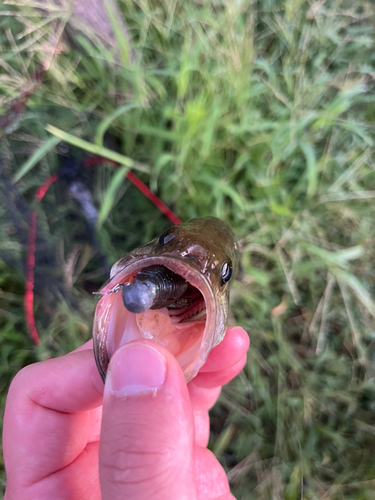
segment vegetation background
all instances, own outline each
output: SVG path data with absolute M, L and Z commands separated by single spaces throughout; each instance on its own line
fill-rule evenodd
M 56 169 L 67 150 L 78 159 L 87 157 L 94 144 L 99 155 L 107 148 L 129 158 L 135 172 L 183 219 L 212 214 L 229 222 L 239 239 L 242 252 L 242 276 L 232 287 L 233 322 L 246 327 L 252 343 L 245 369 L 224 391 L 213 411 L 210 446 L 227 471 L 232 490 L 237 499 L 366 499 L 375 498 L 375 361 L 374 294 L 375 183 L 374 140 L 375 12 L 371 0 L 163 0 L 118 0 L 122 22 L 110 6 L 114 48 L 89 31 L 73 29 L 69 12 L 54 2 L 7 0 L 0 7 L 0 115 L 1 193 L 0 216 L 0 386 L 2 406 L 12 377 L 27 363 L 66 353 L 89 339 L 97 298 L 90 293 L 102 284 L 106 276 L 88 236 L 82 214 L 62 180 L 52 185 L 41 204 L 34 201 L 35 190 Z M 95 234 L 110 265 L 132 248 L 163 231 L 170 224 L 123 176 L 124 171 L 101 165 L 87 169 L 82 177 L 100 211 Z M 35 312 L 42 343 L 35 348 L 28 335 L 23 311 L 24 267 L 29 213 L 34 207 L 38 215 Z

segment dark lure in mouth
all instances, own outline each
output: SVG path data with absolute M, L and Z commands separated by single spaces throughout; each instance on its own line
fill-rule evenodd
M 199 290 L 187 282 L 183 277 L 164 266 L 159 265 L 147 267 L 143 269 L 134 277 L 133 281 L 123 284 L 122 289 L 122 297 L 124 305 L 129 312 L 136 313 L 142 313 L 150 309 L 154 310 L 167 308 L 169 316 L 173 316 L 174 320 L 185 321 L 193 318 L 205 309 L 205 305 L 203 297 Z

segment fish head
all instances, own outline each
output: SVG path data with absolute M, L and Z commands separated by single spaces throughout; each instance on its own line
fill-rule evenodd
M 120 260 L 112 267 L 110 280 L 101 290 L 102 297 L 97 305 L 93 330 L 95 358 L 104 381 L 110 357 L 124 343 L 141 338 L 148 338 L 160 343 L 166 347 L 174 354 L 180 365 L 187 381 L 194 377 L 205 362 L 211 349 L 224 339 L 227 322 L 229 298 L 229 284 L 236 267 L 237 257 L 237 248 L 234 236 L 228 225 L 216 217 L 206 217 L 189 220 L 185 223 L 170 227 L 161 236 L 134 250 Z M 158 310 L 150 310 L 140 314 L 131 313 L 124 307 L 119 290 L 133 281 L 139 272 L 152 266 L 163 266 L 186 280 L 188 287 L 185 293 L 169 306 Z

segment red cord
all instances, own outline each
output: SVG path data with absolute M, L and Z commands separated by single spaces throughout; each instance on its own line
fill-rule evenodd
M 33 309 L 34 293 L 34 279 L 35 257 L 35 246 L 37 222 L 37 215 L 35 211 L 30 214 L 30 221 L 28 239 L 28 248 L 26 266 L 26 279 L 24 301 L 24 307 L 27 324 L 31 338 L 35 344 L 40 344 L 40 338 L 36 329 L 35 320 Z
M 27 326 L 32 340 L 36 345 L 40 344 L 40 339 L 35 322 L 34 309 L 33 305 L 34 301 L 35 255 L 36 245 L 37 221 L 37 214 L 34 210 L 30 215 L 27 249 L 26 272 L 26 277 L 24 301 L 24 307 Z M 159 197 L 152 192 L 133 172 L 129 171 L 125 174 L 131 183 L 136 187 L 174 224 L 180 224 L 181 220 L 161 201 Z M 37 202 L 42 200 L 50 186 L 59 179 L 59 175 L 55 174 L 48 177 L 44 183 L 38 188 L 35 194 L 35 198 Z M 101 157 L 87 158 L 84 163 L 85 167 L 100 164 L 108 164 L 114 166 L 119 166 L 119 164 Z
M 36 327 L 33 307 L 34 299 L 35 256 L 37 224 L 37 214 L 34 210 L 30 215 L 27 250 L 26 269 L 26 277 L 24 301 L 24 306 L 26 321 L 31 338 L 36 345 L 40 344 L 40 338 Z M 50 176 L 37 190 L 35 196 L 37 202 L 41 201 L 49 188 L 54 182 L 58 180 L 58 175 L 56 174 Z
M 181 220 L 153 193 L 132 171 L 128 171 L 126 175 L 127 178 L 157 207 L 172 223 L 177 225 L 181 223 Z
M 35 194 L 36 200 L 41 201 L 45 195 L 50 186 L 59 179 L 58 175 L 54 174 L 49 177 L 37 190 Z
M 119 167 L 119 163 L 112 160 L 110 160 L 100 156 L 92 156 L 94 157 L 89 157 L 85 159 L 83 163 L 85 167 L 89 167 L 95 165 L 103 165 L 103 164 L 117 167 L 118 165 Z
M 132 171 L 128 171 L 125 175 L 132 184 L 153 203 L 173 224 L 180 224 L 181 220 L 174 214 L 172 210 L 167 207 L 158 196 L 153 193 Z M 117 162 L 103 158 L 103 157 L 96 156 L 87 159 L 83 162 L 85 166 L 90 166 L 100 164 L 106 164 L 114 166 L 120 166 Z

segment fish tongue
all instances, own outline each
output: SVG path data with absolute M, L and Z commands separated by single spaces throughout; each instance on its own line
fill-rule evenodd
M 145 312 L 140 314 L 136 314 L 136 321 L 140 332 L 143 338 L 155 340 L 166 347 L 172 354 L 177 355 L 181 349 L 181 343 L 178 337 L 175 333 L 175 328 L 170 319 L 167 308 L 152 310 L 150 309 Z

